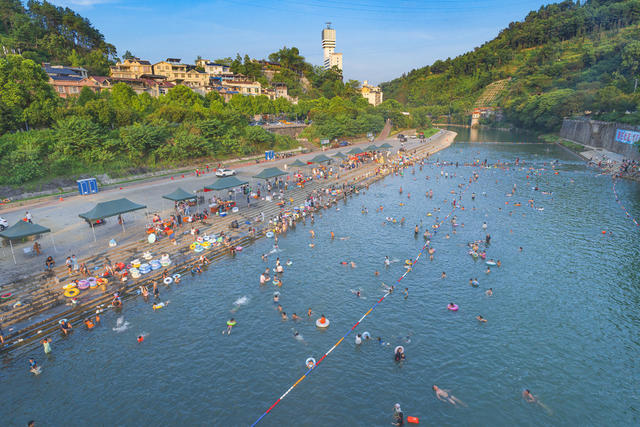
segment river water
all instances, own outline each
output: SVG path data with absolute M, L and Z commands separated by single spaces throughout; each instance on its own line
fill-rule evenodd
M 310 355 L 318 359 L 384 294 L 380 283 L 392 284 L 404 271 L 403 260 L 415 257 L 425 241 L 412 230 L 422 222 L 421 232 L 450 210 L 451 193 L 475 171 L 481 176 L 462 197 L 456 233 L 447 221 L 433 239 L 434 261 L 424 255 L 399 286 L 410 288 L 407 300 L 397 291 L 386 299 L 354 330 L 381 337 L 389 346 L 368 341 L 357 347 L 352 333 L 326 359 L 261 421 L 260 425 L 347 426 L 391 425 L 393 403 L 400 402 L 406 416 L 418 416 L 425 425 L 637 425 L 640 420 L 640 244 L 640 230 L 626 217 L 612 196 L 610 178 L 601 176 L 558 147 L 538 144 L 483 144 L 458 142 L 435 157 L 460 164 L 478 159 L 490 162 L 520 160 L 540 170 L 429 166 L 375 183 L 369 190 L 317 216 L 315 224 L 302 224 L 279 241 L 280 251 L 273 254 L 273 240 L 263 239 L 232 258 L 216 263 L 199 276 L 161 290 L 160 299 L 171 303 L 154 312 L 149 301 L 128 300 L 122 313 L 104 312 L 100 326 L 89 332 L 78 326 L 69 337 L 54 336 L 53 355 L 46 357 L 39 346 L 4 361 L 0 374 L 3 425 L 24 425 L 32 418 L 42 425 L 250 425 L 305 372 L 305 361 Z M 280 304 L 289 315 L 296 311 L 303 321 L 282 321 L 273 301 L 274 285 L 259 287 L 258 276 L 265 267 L 275 267 L 275 257 L 293 262 L 284 273 Z M 484 238 L 486 233 L 492 234 L 487 258 L 501 259 L 502 265 L 486 275 L 486 264 L 467 255 L 467 242 Z M 622 181 L 617 186 L 622 201 L 631 214 L 640 214 L 640 186 Z M 430 387 L 434 384 L 450 391 L 467 405 L 454 406 L 437 400 Z M 38 377 L 28 373 L 27 357 L 34 356 L 43 369 Z M 404 345 L 407 359 L 399 365 L 393 361 L 393 347 Z M 520 395 L 528 387 L 544 405 L 525 403 Z M 318 330 L 313 323 L 321 312 L 332 322 L 327 330 Z M 232 315 L 238 322 L 231 335 L 221 334 Z M 405 225 L 383 223 L 386 216 L 406 219 Z M 446 310 L 449 301 L 460 305 L 458 313 Z M 479 289 L 468 285 L 469 278 L 479 278 Z M 386 254 L 395 262 L 387 269 L 383 263 Z M 457 175 L 448 179 L 440 178 L 440 170 Z M 497 141 L 509 136 L 486 135 L 486 139 Z M 481 325 L 475 318 L 479 313 L 489 321 Z M 313 320 L 305 318 L 308 307 L 314 311 Z M 147 337 L 142 344 L 135 342 L 139 333 Z M 434 199 L 424 197 L 427 189 L 433 189 Z M 556 175 L 548 163 L 557 159 Z M 518 189 L 513 197 L 507 197 L 515 183 Z M 301 333 L 304 341 L 294 339 L 293 331 Z M 526 204 L 532 197 L 535 201 L 536 210 Z M 126 326 L 116 330 L 119 316 Z M 356 267 L 341 265 L 354 260 Z M 233 303 L 244 297 L 244 306 Z M 383 214 L 374 210 L 383 204 Z M 494 295 L 484 295 L 491 286 Z M 351 291 L 360 289 L 360 299 Z

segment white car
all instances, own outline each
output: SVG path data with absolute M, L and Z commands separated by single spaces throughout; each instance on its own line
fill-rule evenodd
M 0 218 L 0 231 L 2 231 L 10 226 L 8 222 L 5 218 L 1 217 Z
M 216 176 L 219 177 L 223 177 L 232 176 L 236 174 L 236 171 L 231 169 L 225 169 L 221 168 L 216 171 Z

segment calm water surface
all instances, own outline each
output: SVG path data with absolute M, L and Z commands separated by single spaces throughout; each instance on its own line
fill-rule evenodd
M 637 425 L 640 420 L 640 272 L 640 231 L 623 215 L 611 192 L 610 179 L 585 168 L 579 161 L 551 145 L 457 143 L 437 156 L 455 163 L 479 159 L 512 161 L 516 156 L 539 169 L 558 158 L 557 175 L 547 171 L 539 175 L 526 170 L 477 169 L 480 177 L 461 198 L 465 211 L 455 211 L 460 224 L 455 235 L 448 222 L 434 238 L 435 260 L 423 257 L 400 286 L 410 288 L 407 300 L 398 292 L 388 298 L 355 330 L 382 337 L 390 346 L 369 342 L 356 346 L 352 334 L 259 424 L 267 426 L 390 425 L 393 403 L 400 402 L 406 415 L 419 417 L 425 425 Z M 280 251 L 264 263 L 259 256 L 272 250 L 273 240 L 262 240 L 233 258 L 214 264 L 202 275 L 161 290 L 161 299 L 171 303 L 158 312 L 141 299 L 126 302 L 123 313 L 105 313 L 101 326 L 90 332 L 77 327 L 69 338 L 55 337 L 52 356 L 45 357 L 40 346 L 5 361 L 0 372 L 3 425 L 24 425 L 31 418 L 43 425 L 249 425 L 304 373 L 307 356 L 321 357 L 383 293 L 381 282 L 392 284 L 404 271 L 402 261 L 416 256 L 424 241 L 414 237 L 413 227 L 422 221 L 422 231 L 449 210 L 452 194 L 476 169 L 445 167 L 456 178 L 440 179 L 440 167 L 428 166 L 422 171 L 384 179 L 366 192 L 302 225 L 280 240 Z M 258 276 L 265 266 L 275 267 L 275 256 L 294 261 L 283 276 L 281 303 L 287 314 L 295 312 L 306 320 L 282 322 L 272 300 L 274 285 L 259 287 Z M 466 242 L 484 238 L 483 221 L 492 237 L 487 257 L 502 260 L 502 267 L 485 274 L 486 265 L 467 256 Z M 637 216 L 640 212 L 640 188 L 636 183 L 621 182 L 617 185 L 624 205 Z M 449 390 L 468 406 L 455 407 L 436 400 L 431 389 L 432 383 Z M 304 314 L 308 308 L 331 319 L 330 328 L 320 331 Z M 527 387 L 549 408 L 524 403 L 520 393 Z M 27 357 L 34 356 L 44 369 L 40 376 L 32 376 L 27 369 Z M 393 346 L 402 344 L 408 359 L 400 365 L 393 362 Z M 221 333 L 231 315 L 239 322 L 230 337 Z M 385 216 L 406 217 L 406 225 L 382 225 Z M 122 333 L 113 330 L 120 315 L 129 325 Z M 243 296 L 249 301 L 233 314 L 234 302 Z M 455 314 L 445 308 L 451 300 L 461 307 Z M 397 261 L 385 270 L 383 263 L 385 254 Z M 531 197 L 543 211 L 531 209 L 526 202 Z M 470 277 L 478 277 L 480 288 L 467 285 Z M 316 232 L 315 247 L 309 247 L 311 229 Z M 479 313 L 489 320 L 485 325 L 474 320 Z M 355 261 L 357 268 L 342 266 L 341 261 Z M 294 329 L 304 336 L 302 343 L 293 338 Z M 146 333 L 145 343 L 136 343 L 137 334 Z M 515 182 L 518 190 L 513 197 L 506 197 Z M 434 198 L 428 201 L 423 194 L 433 188 Z M 550 196 L 530 189 L 536 184 Z M 484 295 L 489 286 L 494 289 L 494 297 Z M 385 213 L 373 212 L 381 204 Z M 352 293 L 361 288 L 362 299 Z M 370 212 L 361 214 L 363 204 Z

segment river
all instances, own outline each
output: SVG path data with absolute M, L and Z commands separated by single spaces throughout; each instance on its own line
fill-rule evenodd
M 326 359 L 263 419 L 259 425 L 352 426 L 390 426 L 393 405 L 400 402 L 406 416 L 417 416 L 424 425 L 637 425 L 640 420 L 640 244 L 640 231 L 622 212 L 611 191 L 611 181 L 557 146 L 532 143 L 498 132 L 483 139 L 494 144 L 458 142 L 433 157 L 461 164 L 442 168 L 431 165 L 377 182 L 367 191 L 323 213 L 280 238 L 279 251 L 273 254 L 273 239 L 263 239 L 231 258 L 213 264 L 201 275 L 161 289 L 160 299 L 171 303 L 156 312 L 142 298 L 126 301 L 122 313 L 104 312 L 100 326 L 89 332 L 78 326 L 69 337 L 54 336 L 52 356 L 45 356 L 40 345 L 5 359 L 0 372 L 3 425 L 24 425 L 32 418 L 40 425 L 250 425 L 305 372 L 305 360 L 311 356 L 320 359 L 384 293 L 381 283 L 392 284 L 404 271 L 403 260 L 415 258 L 425 240 L 414 237 L 413 226 L 422 224 L 421 231 L 446 215 L 454 192 L 477 170 L 479 177 L 462 196 L 456 230 L 446 221 L 431 242 L 436 251 L 433 262 L 424 255 L 401 283 L 410 293 L 406 300 L 399 289 L 381 303 Z M 273 301 L 274 285 L 260 286 L 257 278 L 265 267 L 275 267 L 275 257 L 293 262 L 284 272 L 280 303 L 289 316 L 295 311 L 303 321 L 282 321 Z M 487 275 L 485 263 L 468 255 L 467 242 L 484 238 L 486 233 L 492 234 L 487 256 L 502 262 Z M 621 181 L 617 187 L 621 200 L 631 214 L 640 215 L 640 185 Z M 517 156 L 526 165 L 506 170 L 464 167 L 462 163 L 475 160 L 514 161 Z M 430 388 L 434 384 L 450 391 L 467 406 L 438 402 Z M 374 342 L 354 343 L 355 331 L 381 337 L 389 346 Z M 527 387 L 545 406 L 525 403 L 520 395 Z M 318 330 L 313 323 L 321 312 L 332 322 L 327 330 Z M 407 359 L 399 364 L 393 361 L 393 347 L 404 345 Z M 27 369 L 30 355 L 40 363 L 43 372 L 35 377 Z M 230 336 L 222 333 L 230 316 L 238 321 Z M 384 223 L 386 217 L 406 218 L 406 225 Z M 448 302 L 459 304 L 459 312 L 447 311 Z M 470 287 L 468 279 L 478 277 L 480 287 Z M 383 263 L 386 254 L 395 262 L 387 269 Z M 118 317 L 128 326 L 115 331 Z M 428 188 L 434 190 L 433 200 L 424 197 Z M 305 318 L 308 307 L 314 311 L 313 320 Z M 139 334 L 147 336 L 143 344 L 135 341 Z M 440 170 L 456 176 L 441 179 Z M 527 205 L 530 198 L 535 199 L 536 210 Z M 302 335 L 303 341 L 293 338 L 294 330 Z M 506 197 L 516 183 L 516 195 Z M 554 174 L 549 165 L 558 159 Z M 475 320 L 480 313 L 488 323 Z M 340 263 L 354 261 L 355 268 Z

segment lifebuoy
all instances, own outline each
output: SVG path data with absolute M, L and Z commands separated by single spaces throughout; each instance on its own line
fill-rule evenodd
M 64 296 L 70 298 L 72 298 L 78 295 L 80 292 L 77 288 L 73 287 L 68 289 L 64 292 Z
M 163 281 L 164 284 L 168 285 L 172 283 L 173 281 L 172 277 L 166 277 Z
M 0 299 L 5 300 L 11 298 L 12 294 L 11 292 L 7 292 L 7 293 L 0 295 Z
M 307 368 L 311 369 L 315 367 L 316 365 L 316 360 L 312 357 L 308 357 L 310 358 L 306 359 L 305 363 L 307 367 Z

